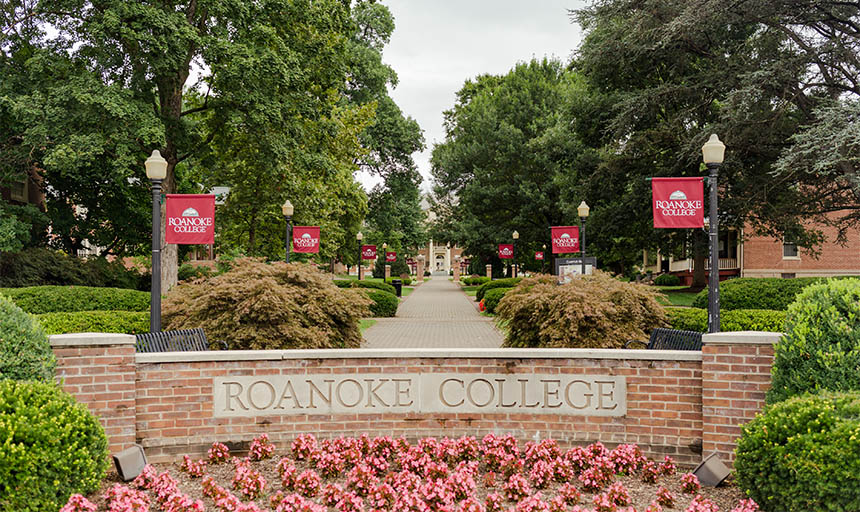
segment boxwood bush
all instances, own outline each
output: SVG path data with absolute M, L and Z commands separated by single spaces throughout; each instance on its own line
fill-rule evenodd
M 90 332 L 136 334 L 149 332 L 150 324 L 149 312 L 119 311 L 85 311 L 83 312 L 67 312 L 45 313 L 37 316 L 39 322 L 47 335 L 60 334 Z
M 43 329 L 35 319 L 5 297 L 0 294 L 0 379 L 32 380 L 53 381 L 55 365 L 55 358 Z
M 798 396 L 772 405 L 742 428 L 742 435 L 737 444 L 734 468 L 738 485 L 766 511 L 857 511 L 860 500 L 860 434 L 860 394 L 853 392 Z
M 390 293 L 395 294 L 396 292 L 395 288 L 389 284 L 377 281 L 339 280 L 334 280 L 334 284 L 340 288 L 355 288 L 376 289 Z
M 473 276 L 469 277 L 462 278 L 463 283 L 468 286 L 482 285 L 486 283 L 491 281 L 491 279 L 485 276 Z
M 476 292 L 476 300 L 479 301 L 483 299 L 485 295 L 490 289 L 499 288 L 513 287 L 522 281 L 523 278 L 518 277 L 516 278 L 508 278 L 493 280 L 480 285 Z
M 55 384 L 7 380 L 0 382 L 0 510 L 41 512 L 58 510 L 73 493 L 87 494 L 98 490 L 108 467 L 108 443 L 102 426 L 83 404 L 76 403 L 72 396 L 58 388 Z
M 72 286 L 38 286 L 34 287 L 0 289 L 0 293 L 7 296 L 26 312 L 34 314 L 61 312 L 92 311 L 96 310 L 107 311 L 149 311 L 150 293 L 136 290 L 115 288 Z
M 800 292 L 809 285 L 825 281 L 821 278 L 797 278 L 793 279 L 771 278 L 736 278 L 719 283 L 720 303 L 721 310 L 745 309 L 757 309 L 786 310 Z M 707 288 L 698 294 L 692 303 L 692 307 L 706 309 L 708 308 Z
M 654 284 L 661 286 L 678 286 L 680 283 L 680 279 L 678 276 L 671 274 L 662 274 L 654 280 Z
M 404 286 L 408 286 L 412 284 L 412 278 L 407 276 L 408 277 L 391 277 L 385 280 L 385 282 L 390 284 L 392 281 L 397 279 L 401 280 L 401 284 Z
M 653 287 L 642 284 L 621 282 L 608 274 L 597 271 L 594 275 L 578 277 L 563 285 L 558 285 L 556 276 L 543 275 L 525 279 L 506 293 L 496 309 L 497 317 L 507 323 L 508 330 L 504 346 L 519 347 L 586 348 L 620 348 L 629 339 L 644 339 L 654 328 L 667 326 L 667 319 L 663 307 L 656 300 L 658 293 Z
M 786 311 L 760 310 L 744 310 L 721 311 L 720 324 L 722 331 L 751 331 L 784 332 Z M 707 310 L 692 308 L 667 308 L 666 312 L 672 329 L 696 331 L 703 333 L 707 332 Z
M 797 301 L 789 307 L 786 319 L 786 333 L 775 347 L 772 375 L 772 386 L 766 397 L 767 403 L 773 403 L 804 392 L 860 390 L 860 279 L 838 279 L 808 286 L 797 296 Z
M 268 263 L 252 258 L 240 258 L 232 261 L 230 270 L 201 282 L 188 282 L 180 284 L 172 289 L 164 302 L 162 317 L 165 330 L 203 327 L 209 339 L 227 340 L 230 349 L 239 350 L 259 349 L 326 348 L 357 348 L 362 340 L 359 328 L 359 320 L 370 315 L 369 307 L 373 302 L 358 290 L 339 290 L 328 276 L 310 264 L 276 262 Z
M 0 287 L 24 287 L 50 285 L 68 286 L 66 285 L 126 288 L 148 290 L 150 281 L 149 275 L 140 273 L 136 270 L 125 268 L 120 261 L 109 262 L 102 258 L 74 258 L 63 252 L 44 248 L 34 248 L 15 253 L 0 253 Z
M 483 298 L 485 309 L 489 313 L 494 314 L 497 306 L 506 293 L 514 288 L 509 287 L 507 288 L 495 288 L 488 290 Z
M 400 300 L 395 294 L 376 289 L 367 289 L 363 291 L 374 303 L 369 306 L 373 317 L 395 317 Z

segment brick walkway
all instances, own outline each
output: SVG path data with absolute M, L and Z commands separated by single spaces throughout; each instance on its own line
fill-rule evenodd
M 499 348 L 502 343 L 502 334 L 496 329 L 492 319 L 480 315 L 473 304 L 471 298 L 461 291 L 458 285 L 448 280 L 447 274 L 437 274 L 430 280 L 419 286 L 400 304 L 396 318 L 380 318 L 377 323 L 364 332 L 364 348 Z

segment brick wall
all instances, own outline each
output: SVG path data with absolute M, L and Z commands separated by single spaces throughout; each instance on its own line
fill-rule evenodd
M 143 445 L 150 461 L 176 460 L 183 454 L 202 455 L 215 440 L 241 449 L 258 434 L 267 432 L 274 442 L 282 446 L 303 432 L 328 437 L 359 434 L 404 436 L 410 438 L 473 435 L 479 438 L 489 432 L 512 433 L 520 439 L 553 438 L 565 446 L 600 441 L 608 444 L 637 443 L 652 458 L 670 454 L 683 464 L 696 464 L 713 450 L 730 455 L 739 420 L 751 418 L 760 408 L 769 374 L 768 344 L 746 344 L 747 333 L 707 334 L 703 352 L 676 351 L 555 349 L 420 350 L 264 351 L 146 354 L 133 355 L 133 345 L 114 335 L 112 339 L 123 342 L 116 345 L 88 343 L 82 334 L 73 346 L 67 336 L 51 337 L 60 364 L 58 374 L 66 379 L 66 388 L 99 415 L 109 432 L 113 452 L 135 441 Z M 213 405 L 213 382 L 224 377 L 279 375 L 418 374 L 506 374 L 536 376 L 623 376 L 626 380 L 626 415 L 615 417 L 525 413 L 399 413 L 267 415 L 243 417 L 216 417 Z
M 819 248 L 821 253 L 817 259 L 801 250 L 797 259 L 784 259 L 782 241 L 770 237 L 750 236 L 743 243 L 743 277 L 780 277 L 784 273 L 793 273 L 798 277 L 812 277 L 834 275 L 860 275 L 860 229 L 848 230 L 845 246 L 836 243 L 837 230 L 831 227 L 819 226 L 828 240 Z
M 134 336 L 118 334 L 84 333 L 50 337 L 51 345 L 57 359 L 57 378 L 64 390 L 75 396 L 78 401 L 84 403 L 101 421 L 109 440 L 109 450 L 114 453 L 130 446 L 135 442 L 136 397 L 135 378 L 136 374 Z

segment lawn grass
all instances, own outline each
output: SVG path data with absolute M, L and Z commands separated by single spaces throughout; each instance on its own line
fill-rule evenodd
M 360 332 L 363 334 L 366 329 L 372 326 L 377 323 L 377 320 L 372 318 L 363 318 L 361 319 L 360 320 Z
M 656 288 L 660 290 L 665 292 L 667 291 L 671 291 L 687 289 L 689 288 L 689 286 L 681 285 L 667 286 L 663 286 L 655 285 Z
M 476 296 L 477 290 L 480 286 L 463 286 L 462 289 L 465 292 L 467 296 L 471 296 L 472 297 Z
M 687 307 L 691 306 L 698 294 L 699 293 L 683 292 L 670 292 L 665 294 L 657 299 L 661 304 L 666 305 Z
M 401 290 L 401 294 L 403 298 L 404 298 L 409 295 L 413 292 L 415 288 L 410 286 L 402 286 Z

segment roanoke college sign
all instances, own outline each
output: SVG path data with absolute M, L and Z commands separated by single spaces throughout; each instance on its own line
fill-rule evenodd
M 626 381 L 624 376 L 473 374 L 363 374 L 336 375 L 330 374 L 293 376 L 281 375 L 218 377 L 213 380 L 214 417 L 241 417 L 273 415 L 389 413 L 525 413 L 602 416 L 623 416 L 627 413 L 626 396 Z

